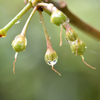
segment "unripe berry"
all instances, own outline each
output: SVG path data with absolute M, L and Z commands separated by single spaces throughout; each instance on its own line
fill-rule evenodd
M 26 37 L 22 36 L 23 35 L 20 35 L 16 36 L 12 43 L 12 45 L 13 49 L 17 52 L 21 52 L 21 51 L 25 50 L 27 44 L 27 40 Z
M 78 38 L 78 36 L 76 32 L 72 29 L 71 30 L 66 32 L 65 37 L 65 38 L 68 43 L 75 42 Z
M 57 53 L 53 50 L 54 51 L 47 50 L 46 54 L 45 55 L 45 61 L 48 65 L 52 65 L 51 66 L 56 64 L 58 60 L 58 58 Z
M 55 25 L 59 25 L 58 26 L 67 21 L 67 16 L 62 12 L 58 10 L 57 10 L 52 13 L 50 18 L 52 23 L 54 23 Z
M 47 49 L 45 56 L 45 61 L 48 65 L 52 66 L 52 69 L 54 71 L 60 75 L 61 77 L 61 74 L 53 68 L 53 66 L 57 63 L 58 59 L 57 53 L 52 49 Z
M 93 67 L 84 61 L 84 57 L 83 54 L 85 51 L 86 46 L 82 40 L 80 39 L 77 40 L 79 41 L 75 41 L 75 42 L 71 44 L 71 49 L 73 54 L 74 53 L 77 55 L 81 56 L 82 58 L 83 63 L 87 65 L 89 67 L 93 69 L 97 69 L 94 67 Z
M 73 43 L 72 43 L 70 47 L 71 47 L 72 53 L 75 53 L 76 54 L 81 56 L 81 54 L 82 56 L 85 51 L 86 46 L 84 42 L 80 39 L 77 40 L 79 41 L 77 41 Z M 78 53 L 76 53 L 76 52 L 77 52 Z

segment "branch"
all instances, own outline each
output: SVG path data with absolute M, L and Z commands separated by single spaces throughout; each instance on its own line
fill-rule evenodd
M 70 20 L 70 23 L 77 27 L 78 28 L 82 30 L 87 34 L 89 34 L 97 39 L 100 39 L 100 31 L 97 30 L 91 26 L 84 22 L 72 13 L 68 8 L 65 2 L 64 1 L 56 2 L 52 0 L 42 0 L 45 2 L 54 4 L 54 6 L 55 6 L 60 10 L 66 14 Z

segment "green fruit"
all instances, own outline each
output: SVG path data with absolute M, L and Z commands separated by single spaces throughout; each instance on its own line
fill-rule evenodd
M 77 55 L 81 55 L 79 56 L 84 55 L 82 54 L 86 51 L 85 50 L 86 45 L 85 44 L 82 40 L 78 39 L 78 41 L 77 41 L 70 45 L 72 46 L 70 46 L 73 54 L 74 52 L 76 54 L 77 51 Z
M 50 51 L 48 49 L 45 55 L 45 61 L 48 65 L 52 65 L 51 66 L 56 64 L 58 60 L 58 57 L 56 52 L 54 51 Z
M 13 49 L 17 52 L 21 52 L 21 51 L 25 50 L 27 44 L 27 40 L 26 37 L 21 36 L 23 35 L 20 35 L 16 36 L 12 43 L 12 45 Z
M 51 18 L 51 22 L 59 26 L 60 25 L 65 22 L 67 21 L 67 16 L 62 12 L 58 10 L 54 11 L 51 15 L 50 20 Z
M 72 29 L 70 31 L 65 34 L 66 41 L 70 43 L 71 42 L 73 42 L 77 40 L 78 38 L 78 36 L 76 32 Z

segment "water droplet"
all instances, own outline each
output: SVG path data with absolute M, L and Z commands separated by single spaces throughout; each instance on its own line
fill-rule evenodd
M 48 65 L 51 65 L 52 66 L 56 64 L 58 60 L 58 58 L 52 61 L 47 61 Z
M 68 24 L 70 21 L 70 19 L 68 17 L 66 21 Z
M 51 37 L 48 38 L 51 39 Z
M 19 24 L 21 20 L 20 18 L 15 24 Z
M 42 23 L 42 21 L 39 22 Z
M 69 43 L 70 44 L 77 44 L 77 39 L 74 41 L 70 41 L 65 38 L 65 41 Z
M 87 48 L 86 46 L 85 48 Z

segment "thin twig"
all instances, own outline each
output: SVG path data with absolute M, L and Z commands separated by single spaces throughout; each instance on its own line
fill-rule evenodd
M 37 11 L 39 12 L 41 24 L 42 24 L 45 35 L 47 45 L 47 49 L 49 49 L 53 50 L 50 40 L 50 38 L 47 31 L 44 21 L 43 16 L 41 11 Z
M 25 36 L 28 26 L 33 16 L 37 9 L 37 6 L 35 6 L 32 11 L 27 20 L 22 30 L 21 35 L 24 36 Z

